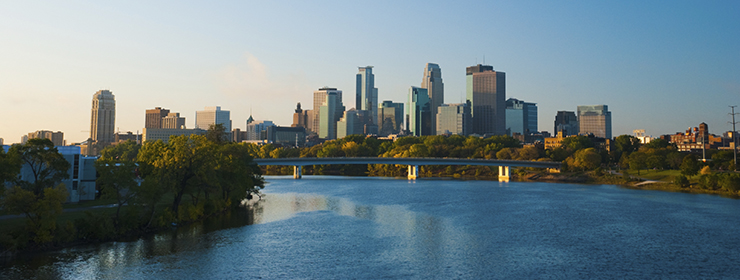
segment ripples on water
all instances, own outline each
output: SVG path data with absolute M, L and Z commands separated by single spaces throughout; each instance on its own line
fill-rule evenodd
M 388 179 L 308 176 L 301 180 L 270 177 L 264 198 L 250 211 L 237 211 L 228 216 L 134 241 L 73 248 L 15 261 L 0 267 L 0 278 L 109 279 L 202 279 L 221 278 L 310 279 L 393 278 L 480 279 L 484 278 L 515 279 L 540 278 L 564 279 L 621 278 L 738 278 L 740 255 L 740 201 L 712 196 L 623 189 L 619 187 L 538 183 L 503 183 L 484 181 L 426 180 L 412 181 Z

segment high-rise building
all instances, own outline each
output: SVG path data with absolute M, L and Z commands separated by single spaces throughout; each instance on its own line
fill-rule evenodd
M 532 103 L 512 98 L 506 100 L 506 124 L 507 134 L 512 135 L 515 133 L 526 135 L 534 134 L 538 132 L 537 119 L 537 108 L 536 103 Z
M 378 99 L 378 91 L 374 84 L 374 75 L 372 71 L 373 67 L 371 66 L 364 67 L 359 67 L 359 72 L 356 76 L 356 101 L 355 110 L 366 110 L 370 112 L 371 116 L 371 121 L 373 122 L 377 121 Z
M 438 111 L 438 107 L 444 103 L 444 86 L 441 75 L 441 69 L 437 64 L 433 63 L 427 63 L 424 70 L 424 76 L 421 84 L 421 88 L 427 89 L 430 100 L 432 126 L 433 130 L 437 128 L 436 121 L 436 116 Z
M 555 118 L 553 135 L 558 135 L 559 132 L 562 132 L 563 137 L 579 134 L 579 128 L 578 119 L 575 112 L 569 111 L 558 111 Z
M 169 114 L 170 110 L 159 107 L 155 107 L 155 109 L 147 109 L 146 111 L 145 124 L 145 128 L 163 128 L 162 122 L 164 117 L 165 117 Z
M 612 139 L 611 113 L 608 109 L 608 105 L 588 105 L 586 106 L 578 106 L 577 109 L 578 113 L 579 129 L 579 134 L 592 134 L 597 137 Z
M 342 103 L 342 91 L 335 88 L 324 87 L 314 92 L 313 108 L 312 116 L 308 117 L 312 119 L 313 124 L 311 129 L 318 134 L 320 138 L 329 139 L 336 139 L 336 123 L 341 117 L 345 108 Z
M 471 122 L 470 105 L 467 103 L 451 104 L 443 104 L 438 108 L 438 112 L 436 116 L 437 123 L 436 132 L 437 135 L 450 134 L 455 134 L 465 136 L 470 134 L 472 124 Z
M 344 116 L 337 122 L 337 139 L 343 138 L 349 135 L 358 134 L 364 134 L 364 129 L 360 124 L 360 120 L 358 115 L 358 111 L 353 108 L 344 112 Z
M 378 127 L 380 136 L 387 136 L 393 134 L 397 134 L 401 132 L 404 116 L 404 103 L 395 103 L 389 100 L 382 102 L 378 110 Z
M 409 90 L 409 100 L 407 110 L 407 128 L 410 133 L 415 136 L 432 135 L 430 100 L 426 89 L 415 87 L 412 86 Z
M 231 132 L 232 123 L 230 119 L 230 111 L 225 110 L 221 110 L 221 106 L 215 106 L 211 107 L 207 107 L 202 111 L 196 111 L 196 118 L 195 127 L 204 130 L 208 130 L 211 125 L 220 124 L 224 126 L 226 132 L 229 133 Z
M 505 109 L 506 91 L 505 72 L 494 71 L 492 66 L 478 64 L 477 66 L 466 67 L 466 91 L 467 99 L 471 104 L 471 111 L 473 126 L 472 133 L 482 135 L 502 135 L 506 133 L 506 114 Z
M 111 91 L 107 90 L 100 90 L 93 95 L 92 104 L 90 136 L 90 140 L 87 151 L 88 155 L 97 155 L 106 146 L 113 142 L 114 142 L 115 122 L 115 98 Z
M 59 131 L 55 132 L 43 130 L 39 130 L 31 133 L 28 133 L 28 137 L 26 138 L 31 139 L 42 138 L 51 140 L 55 147 L 56 146 L 63 146 L 65 145 L 64 140 L 64 136 L 63 132 Z
M 169 113 L 164 117 L 162 119 L 161 128 L 178 129 L 185 129 L 185 119 L 184 117 L 180 117 L 180 113 Z

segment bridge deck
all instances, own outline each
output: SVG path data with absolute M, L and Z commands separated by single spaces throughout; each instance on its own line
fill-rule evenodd
M 338 164 L 395 164 L 419 166 L 420 165 L 465 165 L 488 166 L 528 167 L 541 168 L 554 168 L 559 169 L 562 163 L 556 162 L 534 161 L 506 160 L 472 159 L 450 158 L 395 158 L 373 157 L 355 157 L 351 158 L 345 157 L 333 157 L 329 158 L 289 158 L 267 159 L 253 159 L 259 165 L 272 165 L 295 166 Z

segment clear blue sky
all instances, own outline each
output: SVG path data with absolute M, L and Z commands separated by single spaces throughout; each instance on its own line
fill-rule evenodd
M 575 111 L 578 105 L 607 104 L 612 112 L 614 135 L 631 134 L 633 129 L 644 129 L 652 136 L 686 130 L 703 122 L 710 124 L 710 132 L 718 134 L 731 129 L 728 105 L 740 105 L 740 1 L 239 1 L 229 2 L 141 1 L 65 1 L 59 2 L 1 1 L 0 10 L 0 136 L 7 143 L 19 142 L 23 134 L 38 130 L 64 131 L 67 143 L 83 141 L 89 136 L 91 97 L 99 89 L 109 89 L 116 95 L 117 127 L 122 131 L 142 131 L 146 108 L 165 107 L 186 117 L 188 127 L 194 127 L 195 111 L 207 106 L 218 106 L 231 111 L 233 127 L 243 129 L 251 110 L 255 119 L 269 119 L 280 125 L 290 125 L 296 101 L 310 110 L 313 91 L 325 85 L 343 90 L 346 108 L 354 107 L 354 82 L 358 66 L 374 65 L 379 99 L 406 102 L 409 86 L 420 86 L 424 63 L 439 63 L 445 85 L 445 103 L 456 103 L 465 99 L 465 67 L 484 62 L 507 74 L 507 96 L 539 104 L 539 130 L 552 131 L 556 110 Z

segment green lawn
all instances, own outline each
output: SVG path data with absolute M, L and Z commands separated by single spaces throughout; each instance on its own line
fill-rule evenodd
M 650 180 L 663 181 L 668 182 L 672 182 L 674 178 L 680 174 L 680 170 L 641 170 L 639 175 L 634 171 L 630 170 L 630 174 L 633 176 Z

